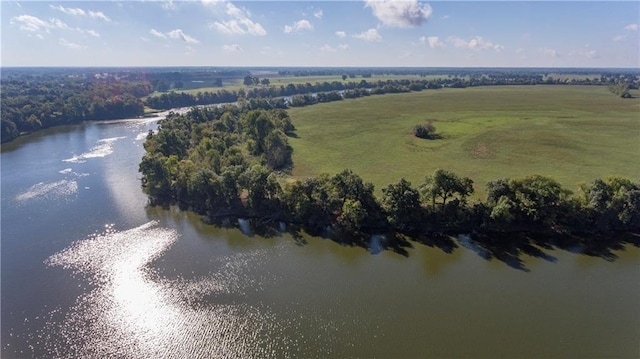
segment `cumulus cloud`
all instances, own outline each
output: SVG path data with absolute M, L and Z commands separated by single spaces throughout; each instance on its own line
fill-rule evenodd
M 336 47 L 334 47 L 328 44 L 322 45 L 324 46 L 319 47 L 319 50 L 324 53 L 334 53 L 338 51 L 339 50 L 345 50 L 349 48 L 350 47 L 346 44 L 340 44 Z
M 341 31 L 337 31 L 336 30 L 335 35 L 340 38 L 345 38 L 347 36 L 346 33 L 347 32 Z
M 498 44 L 496 44 L 480 36 L 476 36 L 467 41 L 458 37 L 452 36 L 447 39 L 451 43 L 456 47 L 461 48 L 465 48 L 477 50 L 494 50 L 499 52 L 503 50 L 505 46 Z
M 51 9 L 57 10 L 66 14 L 74 16 L 86 16 L 87 14 L 85 11 L 79 8 L 66 8 L 60 5 L 56 6 L 52 5 L 49 5 Z
M 638 31 L 639 29 L 639 25 L 637 23 L 633 23 L 625 26 L 624 29 L 628 31 Z
M 19 25 L 21 30 L 31 32 L 37 32 L 42 31 L 49 32 L 50 29 L 58 29 L 71 30 L 71 28 L 64 22 L 56 18 L 52 18 L 48 21 L 29 15 L 22 15 L 11 18 L 10 23 L 12 25 Z M 77 29 L 78 31 L 83 32 L 81 29 Z
M 149 33 L 159 38 L 166 39 L 167 37 L 167 36 L 160 32 L 154 29 L 151 29 Z
M 550 48 L 541 48 L 540 50 L 544 55 L 549 57 L 556 58 L 560 57 L 560 55 L 557 50 Z
M 307 30 L 312 30 L 313 28 L 312 24 L 307 20 L 303 19 L 296 22 L 291 26 L 285 24 L 284 31 L 285 33 L 300 32 L 298 31 Z
M 107 22 L 109 22 L 112 20 L 102 12 L 100 12 L 88 11 L 89 18 L 90 17 L 96 19 L 101 19 Z
M 354 38 L 357 38 L 366 41 L 373 42 L 377 42 L 382 40 L 381 36 L 375 28 L 372 28 L 368 30 L 358 34 L 353 35 Z
M 100 37 L 99 33 L 98 33 L 94 30 L 88 30 L 85 32 L 94 37 Z
M 323 11 L 322 10 L 318 10 L 314 12 L 313 16 L 317 18 L 318 19 L 322 19 L 323 15 Z
M 322 52 L 328 53 L 332 53 L 337 51 L 336 48 L 333 47 L 327 44 L 326 44 L 322 46 L 318 49 Z
M 226 21 L 217 21 L 209 25 L 209 27 L 226 34 L 239 35 L 247 34 L 257 36 L 265 36 L 267 33 L 265 29 L 258 23 L 251 20 L 250 15 L 246 10 L 241 9 L 230 3 L 226 3 L 226 14 L 231 18 Z M 206 4 L 217 3 L 210 1 L 206 1 Z
M 430 45 L 428 46 L 432 48 L 444 47 L 446 45 L 436 36 L 431 36 L 427 37 L 423 36 L 419 39 L 421 43 Z
M 164 1 L 161 3 L 161 7 L 165 10 L 175 10 L 177 7 L 173 0 L 167 0 L 169 1 Z
M 88 11 L 78 8 L 67 8 L 60 5 L 56 6 L 52 5 L 49 5 L 51 9 L 59 11 L 68 15 L 77 16 L 89 16 L 90 18 L 99 19 L 109 22 L 112 20 L 102 12 L 99 11 L 95 12 L 90 10 Z
M 169 37 L 173 39 L 180 39 L 187 43 L 189 43 L 196 44 L 200 42 L 196 39 L 186 34 L 180 29 L 175 29 L 165 34 Z
M 228 52 L 243 52 L 243 51 L 242 47 L 238 44 L 231 44 L 229 45 L 223 45 L 222 47 L 223 51 Z
M 366 6 L 371 8 L 374 15 L 381 21 L 383 25 L 393 27 L 414 27 L 422 25 L 432 15 L 432 9 L 430 5 L 418 3 L 417 0 L 365 0 Z
M 616 35 L 618 36 L 614 36 L 612 39 L 613 42 L 620 42 L 624 40 L 625 38 L 625 36 L 623 35 Z
M 11 18 L 10 24 L 15 25 L 20 25 L 20 30 L 34 32 L 38 31 L 52 27 L 52 25 L 45 21 L 33 16 L 29 15 L 22 15 Z
M 187 43 L 196 44 L 200 42 L 198 40 L 186 34 L 180 29 L 175 29 L 165 33 L 160 32 L 154 29 L 150 29 L 150 34 L 162 39 L 173 39 L 182 40 Z
M 84 47 L 80 45 L 69 41 L 63 38 L 60 38 L 59 40 L 59 44 L 68 48 L 76 50 L 78 49 L 82 49 Z
M 51 25 L 51 26 L 56 28 L 63 29 L 69 29 L 69 26 L 65 23 L 58 19 L 53 18 L 49 21 Z

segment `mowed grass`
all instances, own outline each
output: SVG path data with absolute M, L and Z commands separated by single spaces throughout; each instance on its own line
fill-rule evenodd
M 580 184 L 611 175 L 621 175 L 636 180 L 640 177 L 640 98 L 621 99 L 609 92 L 606 87 L 586 86 L 491 86 L 461 89 L 443 89 L 404 94 L 391 94 L 290 109 L 289 113 L 296 128 L 297 138 L 290 138 L 294 165 L 292 176 L 299 179 L 324 173 L 334 174 L 346 168 L 352 169 L 366 181 L 373 182 L 377 190 L 404 177 L 416 186 L 440 167 L 475 180 L 476 198 L 485 198 L 485 183 L 494 179 L 538 174 L 552 177 L 568 189 L 577 190 Z M 412 135 L 413 126 L 433 119 L 437 130 L 444 138 L 435 140 L 418 139 Z

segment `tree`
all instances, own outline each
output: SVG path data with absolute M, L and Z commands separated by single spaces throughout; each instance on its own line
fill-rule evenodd
M 264 78 L 261 80 L 261 84 L 265 86 L 269 86 L 270 84 L 270 80 L 268 78 Z
M 396 184 L 390 184 L 385 188 L 382 189 L 383 196 L 381 202 L 389 223 L 396 228 L 400 230 L 410 230 L 415 229 L 415 224 L 419 222 L 420 214 L 422 210 L 419 197 L 419 193 L 416 189 L 412 188 L 409 182 L 403 178 Z
M 460 203 L 466 203 L 466 197 L 473 193 L 473 181 L 467 177 L 462 178 L 451 172 L 439 169 L 431 176 L 427 176 L 420 188 L 423 196 L 426 200 L 431 200 L 433 209 L 435 208 L 438 199 L 441 200 L 440 205 L 440 210 L 443 214 L 447 200 L 454 198 L 459 199 Z
M 421 125 L 416 125 L 413 130 L 414 135 L 419 138 L 428 139 L 434 139 L 439 137 L 436 133 L 436 129 L 434 125 L 433 124 L 433 120 L 428 120 L 427 124 Z
M 346 80 L 348 76 L 345 74 L 343 74 L 342 77 L 341 77 L 344 82 Z
M 253 79 L 254 78 L 250 75 L 248 75 L 244 77 L 243 84 L 246 86 L 252 86 L 254 84 Z
M 268 201 L 274 200 L 277 197 L 281 190 L 280 186 L 275 175 L 269 170 L 263 166 L 259 165 L 254 165 L 239 176 L 240 185 L 247 190 L 248 193 L 247 197 L 249 208 L 260 209 L 268 205 Z

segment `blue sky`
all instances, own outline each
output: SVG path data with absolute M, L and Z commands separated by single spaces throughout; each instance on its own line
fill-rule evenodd
M 172 1 L 58 1 L 1 1 L 1 66 L 310 66 L 537 67 L 640 67 L 640 2 L 552 1 L 461 1 L 435 2 L 374 0 L 356 1 Z

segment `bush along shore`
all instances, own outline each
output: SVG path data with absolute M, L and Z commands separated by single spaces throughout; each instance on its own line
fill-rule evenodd
M 292 151 L 287 139 L 296 134 L 286 110 L 229 105 L 215 108 L 194 108 L 183 115 L 172 113 L 160 122 L 157 132 L 150 131 L 144 145 L 146 152 L 140 164 L 143 185 L 153 205 L 176 205 L 203 215 L 211 222 L 230 223 L 229 219 L 240 218 L 250 219 L 256 232 L 263 235 L 272 234 L 286 226 L 291 232 L 304 231 L 313 235 L 328 235 L 356 245 L 369 246 L 373 234 L 385 234 L 385 246 L 400 249 L 407 239 L 435 241 L 448 235 L 471 233 L 477 238 L 483 238 L 488 249 L 500 245 L 501 234 L 521 234 L 581 242 L 604 241 L 625 241 L 630 237 L 619 233 L 636 233 L 640 228 L 640 183 L 629 179 L 615 176 L 595 180 L 573 193 L 553 179 L 535 174 L 520 178 L 497 179 L 486 184 L 487 199 L 480 201 L 468 199 L 474 192 L 474 180 L 440 169 L 426 175 L 424 181 L 415 185 L 402 179 L 381 189 L 381 197 L 375 195 L 373 186 L 348 168 L 334 175 L 326 174 L 297 181 L 287 177 Z

